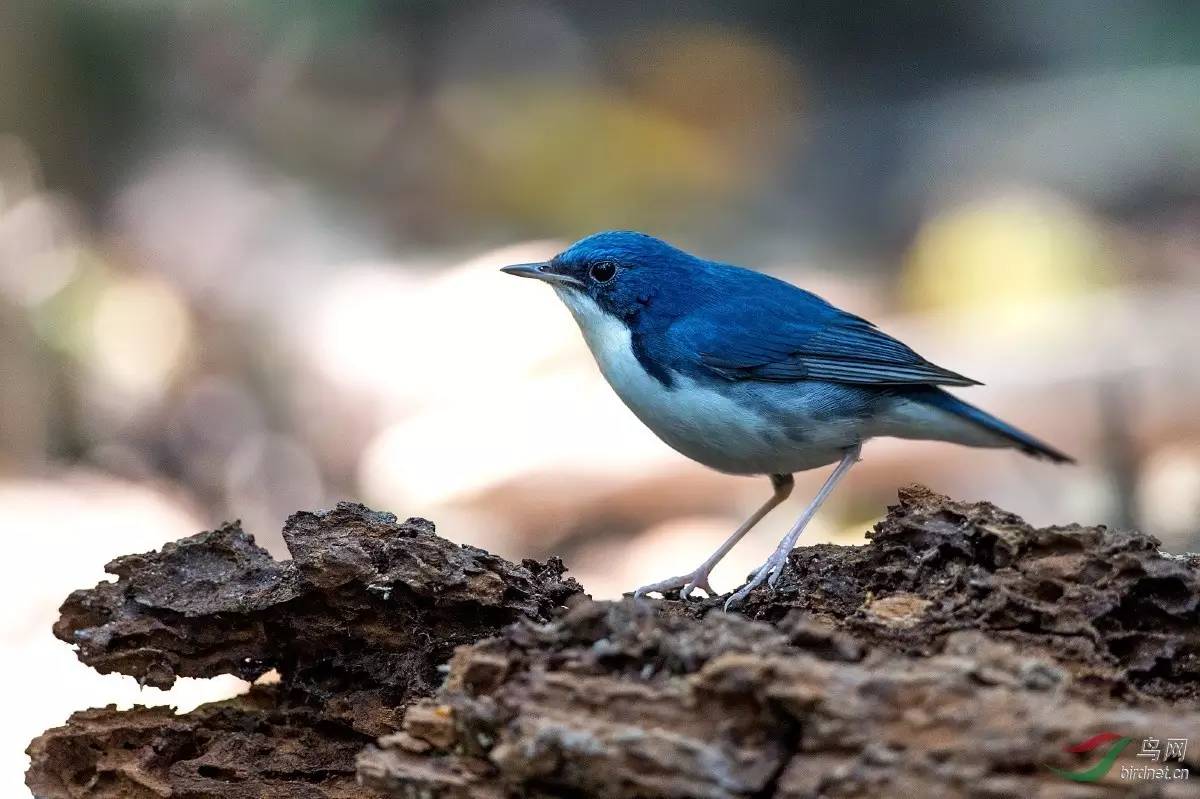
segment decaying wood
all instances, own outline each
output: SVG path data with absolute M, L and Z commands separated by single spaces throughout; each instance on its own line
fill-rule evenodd
M 516 564 L 442 539 L 422 520 L 403 522 L 357 505 L 293 516 L 284 531 L 293 559 L 277 563 L 233 526 L 109 564 L 119 579 L 69 596 L 54 632 L 77 646 L 82 662 L 165 687 L 176 677 L 235 673 L 250 680 L 274 667 L 281 682 L 180 717 L 159 709 L 84 711 L 33 741 L 28 782 L 39 797 L 455 797 L 570 796 L 632 797 L 1069 796 L 1187 796 L 1188 783 L 1122 781 L 1116 768 L 1100 783 L 1068 783 L 1046 767 L 1077 769 L 1091 761 L 1063 748 L 1106 730 L 1135 739 L 1184 737 L 1200 728 L 1200 557 L 1163 555 L 1149 535 L 1077 526 L 1037 529 L 986 503 L 959 503 L 917 488 L 907 489 L 864 547 L 802 546 L 777 589 L 755 591 L 741 615 L 722 613 L 719 600 L 591 602 L 557 562 Z M 1196 752 L 1183 763 L 1200 779 Z

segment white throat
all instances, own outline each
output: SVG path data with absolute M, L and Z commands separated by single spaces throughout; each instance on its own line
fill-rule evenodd
M 606 379 L 620 392 L 620 382 L 633 376 L 627 373 L 630 368 L 635 368 L 640 375 L 648 376 L 637 362 L 633 353 L 630 331 L 618 318 L 606 312 L 590 297 L 582 292 L 570 288 L 554 286 L 555 292 L 571 312 L 580 328 L 584 338 Z

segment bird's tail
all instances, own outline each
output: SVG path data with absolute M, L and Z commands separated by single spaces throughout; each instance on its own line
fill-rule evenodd
M 975 406 L 961 400 L 940 388 L 929 387 L 910 397 L 966 420 L 1008 441 L 1019 450 L 1033 457 L 1044 458 L 1056 463 L 1075 463 L 1073 458 Z

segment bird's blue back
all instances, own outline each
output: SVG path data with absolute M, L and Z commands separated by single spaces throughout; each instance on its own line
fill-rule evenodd
M 644 234 L 616 231 L 596 234 L 580 241 L 558 257 L 563 266 L 584 269 L 600 260 L 616 263 L 622 271 L 610 286 L 593 289 L 593 299 L 630 327 L 635 353 L 647 370 L 669 385 L 671 372 L 737 381 L 791 382 L 804 379 L 821 380 L 857 385 L 972 384 L 972 380 L 932 364 L 859 317 L 836 308 L 818 296 L 776 278 L 739 267 L 701 259 Z

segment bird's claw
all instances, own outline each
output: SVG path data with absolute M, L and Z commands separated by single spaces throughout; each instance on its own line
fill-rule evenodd
M 682 588 L 680 592 L 680 599 L 687 600 L 695 589 L 700 588 L 710 597 L 716 596 L 710 584 L 706 574 L 697 578 L 695 578 Z
M 766 573 L 760 571 L 748 582 L 741 588 L 729 597 L 724 606 L 724 610 L 728 612 L 741 605 L 748 595 L 764 581 L 766 577 Z
M 702 589 L 711 597 L 716 595 L 709 582 L 709 575 L 706 571 L 697 571 L 686 575 L 674 577 L 655 583 L 643 586 L 635 590 L 633 595 L 635 599 L 641 599 L 646 593 L 657 592 L 662 593 L 676 588 L 681 589 L 679 595 L 681 600 L 687 600 L 696 587 Z
M 774 588 L 782 572 L 787 560 L 788 550 L 777 549 L 767 561 L 757 570 L 752 578 L 741 588 L 727 599 L 723 609 L 727 612 L 739 606 L 753 590 L 761 585 L 770 578 L 768 584 L 770 588 Z
M 787 561 L 786 554 L 772 569 L 768 582 L 770 588 L 774 589 L 782 574 Z

